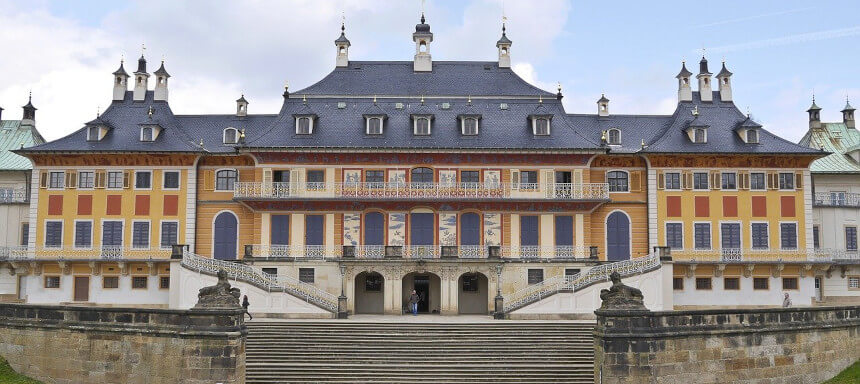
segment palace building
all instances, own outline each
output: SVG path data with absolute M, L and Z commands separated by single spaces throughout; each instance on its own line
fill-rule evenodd
M 414 61 L 352 61 L 344 27 L 336 41 L 335 69 L 320 81 L 300 91 L 284 90 L 282 107 L 274 114 L 252 114 L 244 94 L 236 102 L 235 114 L 183 115 L 172 111 L 168 98 L 169 75 L 163 64 L 150 76 L 143 55 L 132 75 L 121 65 L 113 75 L 113 102 L 101 115 L 62 139 L 15 151 L 33 161 L 28 248 L 11 254 L 3 265 L 20 278 L 16 292 L 21 300 L 34 303 L 83 302 L 110 305 L 191 306 L 198 287 L 223 267 L 252 297 L 252 311 L 293 316 L 327 316 L 335 312 L 400 314 L 413 288 L 420 294 L 420 312 L 447 314 L 501 314 L 533 317 L 591 313 L 600 302 L 597 293 L 609 270 L 618 270 L 646 292 L 648 308 L 781 305 L 783 292 L 790 292 L 797 305 L 814 304 L 813 278 L 858 267 L 813 248 L 813 196 L 810 164 L 829 153 L 782 139 L 742 112 L 732 102 L 732 74 L 724 65 L 714 77 L 704 56 L 695 75 L 683 65 L 677 76 L 678 104 L 672 115 L 629 115 L 610 113 L 610 100 L 602 95 L 593 114 L 568 114 L 563 107 L 561 87 L 554 93 L 530 85 L 511 70 L 512 43 L 502 26 L 497 61 L 433 61 L 431 53 L 433 34 L 423 15 L 412 36 L 415 46 Z

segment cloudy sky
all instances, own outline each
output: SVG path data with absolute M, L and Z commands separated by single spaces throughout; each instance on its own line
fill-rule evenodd
M 796 142 L 807 128 L 806 111 L 814 90 L 825 120 L 838 121 L 847 93 L 860 107 L 860 79 L 857 71 L 860 1 L 723 1 L 716 3 L 684 1 L 488 0 L 449 1 L 427 0 L 425 10 L 435 38 L 430 49 L 435 60 L 495 60 L 503 9 L 507 17 L 515 71 L 532 83 L 554 92 L 556 82 L 562 82 L 568 112 L 594 113 L 601 92 L 611 99 L 612 113 L 671 114 L 676 101 L 676 75 L 683 59 L 695 73 L 704 46 L 714 74 L 723 58 L 733 73 L 734 100 L 771 130 Z M 382 0 L 198 1 L 156 0 L 120 2 L 113 0 L 0 0 L 0 107 L 5 107 L 4 118 L 19 118 L 29 90 L 38 109 L 37 126 L 47 139 L 56 139 L 78 128 L 111 102 L 111 75 L 123 55 L 133 63 L 140 55 L 143 42 L 152 72 L 163 56 L 171 76 L 170 95 L 172 109 L 179 114 L 233 113 L 235 100 L 242 92 L 250 102 L 250 113 L 277 113 L 285 80 L 294 91 L 316 82 L 335 66 L 334 39 L 338 36 L 341 18 L 345 14 L 352 60 L 411 60 L 415 49 L 410 37 L 421 10 L 421 0 Z M 125 66 L 133 71 L 136 62 Z

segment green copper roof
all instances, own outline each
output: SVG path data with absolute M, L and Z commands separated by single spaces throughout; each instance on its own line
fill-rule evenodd
M 849 128 L 843 123 L 822 123 L 822 129 L 810 129 L 805 136 L 801 139 L 800 144 L 833 153 L 825 157 L 815 160 L 811 166 L 811 172 L 816 173 L 860 173 L 860 165 L 846 154 L 860 147 L 860 132 L 854 128 Z
M 44 143 L 44 140 L 35 128 L 30 126 L 22 126 L 20 120 L 2 120 L 0 123 L 0 170 L 28 170 L 32 169 L 32 163 L 26 158 L 13 153 L 10 150 L 18 149 Z

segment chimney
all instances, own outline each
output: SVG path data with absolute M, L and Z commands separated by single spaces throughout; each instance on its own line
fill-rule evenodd
M 713 97 L 711 83 L 711 75 L 713 74 L 708 71 L 708 63 L 705 57 L 703 56 L 700 62 L 700 71 L 697 76 L 699 88 L 700 98 L 702 102 L 713 102 Z

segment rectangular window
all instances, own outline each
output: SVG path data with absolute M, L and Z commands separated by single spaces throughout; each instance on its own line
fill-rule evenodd
M 21 241 L 20 245 L 26 247 L 29 245 L 29 223 L 22 223 L 21 230 Z
M 307 189 L 323 189 L 325 180 L 325 171 L 321 170 L 308 170 L 307 173 Z
M 478 292 L 479 290 L 478 278 L 477 274 L 465 274 L 462 278 L 462 292 Z
M 706 250 L 711 249 L 711 230 L 710 223 L 695 223 L 694 226 L 695 248 L 697 249 Z
M 60 276 L 45 276 L 44 280 L 44 284 L 45 288 L 53 289 L 57 289 L 60 288 Z
M 712 279 L 709 277 L 697 277 L 696 280 L 696 289 L 699 290 L 711 290 L 712 288 Z
M 732 190 L 737 189 L 736 179 L 738 174 L 735 173 L 721 173 L 721 189 Z
M 520 171 L 520 182 L 519 189 L 536 189 L 538 181 L 537 178 L 537 171 Z
M 813 237 L 814 249 L 818 249 L 820 248 L 819 231 L 819 227 L 814 225 L 813 230 Z
M 76 221 L 75 224 L 75 248 L 92 248 L 92 221 Z
M 380 186 L 384 183 L 385 179 L 383 170 L 366 170 L 365 173 L 365 183 L 373 183 L 370 185 L 376 184 L 376 186 Z
M 180 186 L 180 172 L 176 171 L 164 171 L 163 189 L 178 189 Z
M 521 236 L 520 242 L 521 246 L 535 246 L 539 245 L 539 223 L 538 216 L 530 216 L 522 215 L 520 218 L 520 226 Z
M 170 285 L 170 277 L 168 276 L 162 276 L 160 277 L 159 278 L 159 289 L 169 289 Z
M 119 288 L 119 277 L 117 276 L 104 276 L 103 279 L 103 288 L 106 289 L 115 289 Z
M 271 244 L 274 245 L 284 246 L 289 244 L 289 215 L 271 215 Z
M 797 223 L 780 223 L 781 249 L 797 249 Z
M 665 189 L 672 190 L 680 190 L 681 188 L 680 173 L 675 172 L 671 173 L 665 173 Z
M 798 278 L 794 277 L 786 277 L 782 278 L 782 289 L 785 290 L 797 290 L 798 288 Z
M 262 268 L 262 270 L 263 272 L 268 274 L 270 275 L 277 276 L 278 273 L 277 268 L 271 267 L 266 267 Z
M 274 171 L 273 172 L 273 179 L 272 181 L 276 183 L 289 183 L 290 181 L 290 171 L 288 170 L 276 170 Z
M 313 268 L 299 268 L 299 279 L 300 281 L 305 283 L 312 284 L 314 283 L 315 275 L 315 269 Z
M 794 173 L 779 173 L 779 190 L 794 190 L 794 177 L 795 177 Z
M 480 182 L 479 171 L 460 171 L 460 179 L 461 183 L 466 184 L 476 184 Z
M 694 182 L 694 189 L 699 190 L 705 190 L 709 189 L 709 173 L 704 173 L 698 172 L 693 174 Z
M 78 173 L 78 189 L 94 189 L 94 181 L 95 173 L 91 171 L 82 171 Z
M 740 223 L 722 223 L 721 226 L 721 249 L 741 249 L 741 244 Z
M 628 176 L 627 172 L 619 171 L 611 171 L 607 173 L 607 181 L 609 185 L 609 192 L 629 192 Z
M 768 290 L 769 288 L 769 278 L 765 277 L 755 277 L 757 278 L 753 278 L 753 286 L 754 290 Z
M 541 283 L 544 279 L 544 273 L 543 269 L 528 269 L 527 274 L 527 279 L 528 285 L 532 285 Z
M 846 226 L 845 229 L 845 238 L 846 250 L 851 251 L 858 251 L 858 243 L 857 226 Z
M 683 227 L 682 223 L 666 223 L 666 246 L 670 247 L 673 250 L 679 250 L 683 249 Z
M 752 249 L 769 249 L 768 232 L 768 223 L 751 223 Z
M 576 275 L 580 273 L 581 271 L 581 269 L 577 268 L 566 268 L 565 271 L 565 276 L 567 277 L 571 277 Z
M 123 245 L 123 221 L 102 221 L 102 247 L 118 247 Z
M 152 174 L 151 171 L 135 171 L 135 189 L 151 189 L 151 178 Z
M 750 173 L 750 190 L 765 190 L 766 188 L 765 177 L 765 173 Z
M 148 277 L 146 276 L 133 276 L 132 279 L 132 289 L 147 289 L 148 281 Z
M 65 176 L 64 172 L 50 172 L 49 177 L 49 188 L 54 189 L 63 189 L 65 186 Z
M 45 248 L 60 248 L 62 245 L 62 241 L 63 221 L 47 221 L 45 224 Z
M 848 279 L 848 289 L 855 290 L 860 289 L 860 276 L 849 276 Z
M 161 248 L 169 248 L 173 245 L 178 243 L 178 222 L 161 222 L 161 239 L 160 244 Z
M 107 173 L 107 188 L 114 189 L 119 189 L 123 188 L 124 182 L 123 184 L 124 178 L 124 173 L 120 171 L 112 171 Z
M 306 225 L 305 232 L 305 244 L 309 246 L 320 246 L 324 245 L 324 235 L 325 231 L 324 224 L 324 215 L 306 215 L 305 218 Z
M 683 290 L 684 288 L 684 279 L 681 277 L 674 277 L 673 280 L 673 290 Z
M 150 231 L 150 222 L 133 222 L 133 232 L 132 247 L 136 249 L 149 249 Z
M 724 290 L 739 290 L 740 288 L 740 279 L 736 277 L 726 277 L 722 280 L 724 280 Z
M 216 190 L 221 191 L 232 191 L 238 178 L 238 172 L 234 170 L 221 170 L 216 172 Z

